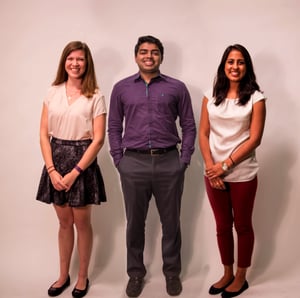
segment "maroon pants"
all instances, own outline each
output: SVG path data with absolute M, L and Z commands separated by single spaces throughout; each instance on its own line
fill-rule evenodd
M 250 266 L 254 243 L 254 235 L 252 223 L 252 216 L 253 208 L 257 186 L 257 177 L 250 181 L 242 182 L 226 182 L 226 190 L 221 190 L 215 189 L 210 186 L 209 180 L 205 176 L 205 183 L 208 197 L 213 210 L 216 222 L 217 240 L 222 262 L 225 265 L 232 265 L 234 262 L 234 248 L 233 223 L 237 233 L 238 255 L 238 259 L 237 266 L 244 268 Z

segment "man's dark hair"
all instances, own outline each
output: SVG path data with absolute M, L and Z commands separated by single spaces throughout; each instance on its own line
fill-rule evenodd
M 145 43 L 149 43 L 154 44 L 158 47 L 159 50 L 161 55 L 161 59 L 163 60 L 164 52 L 164 48 L 160 40 L 150 35 L 146 35 L 148 36 L 143 36 L 139 37 L 136 45 L 134 50 L 135 52 L 135 56 L 137 56 L 138 51 L 141 44 Z

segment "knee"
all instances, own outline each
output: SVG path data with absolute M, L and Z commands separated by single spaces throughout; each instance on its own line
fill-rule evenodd
M 221 236 L 232 235 L 233 225 L 231 224 L 218 224 L 217 227 L 217 236 Z
M 77 230 L 84 230 L 91 229 L 91 223 L 89 219 L 85 218 L 86 219 L 79 219 L 75 220 L 75 222 L 74 223 Z
M 247 224 L 243 223 L 235 223 L 235 227 L 236 231 L 239 236 L 248 234 L 252 234 L 253 232 L 253 228 L 251 223 Z
M 181 228 L 180 225 L 180 221 L 178 217 L 174 217 L 172 221 L 171 222 L 167 222 L 161 221 L 162 223 L 162 230 L 163 236 L 168 237 L 174 237 L 179 233 L 180 233 Z
M 72 228 L 73 228 L 74 221 L 72 217 L 68 217 L 64 218 L 60 218 L 59 220 L 59 224 L 60 228 L 66 230 Z

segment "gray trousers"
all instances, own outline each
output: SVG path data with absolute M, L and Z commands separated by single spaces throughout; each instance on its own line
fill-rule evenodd
M 125 205 L 127 221 L 126 237 L 127 251 L 127 272 L 130 277 L 135 276 L 144 277 L 146 273 L 143 257 L 145 242 L 145 222 L 151 197 L 154 196 L 162 227 L 162 245 L 163 273 L 167 276 L 178 276 L 181 271 L 181 241 L 180 218 L 181 200 L 184 182 L 184 176 L 186 165 L 180 161 L 178 150 L 174 150 L 163 154 L 152 156 L 150 155 L 126 151 L 118 167 L 120 175 Z

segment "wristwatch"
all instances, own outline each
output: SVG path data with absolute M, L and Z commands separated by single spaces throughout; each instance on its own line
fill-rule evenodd
M 222 162 L 222 168 L 225 172 L 228 171 L 229 168 L 227 164 L 225 163 L 227 162 Z

